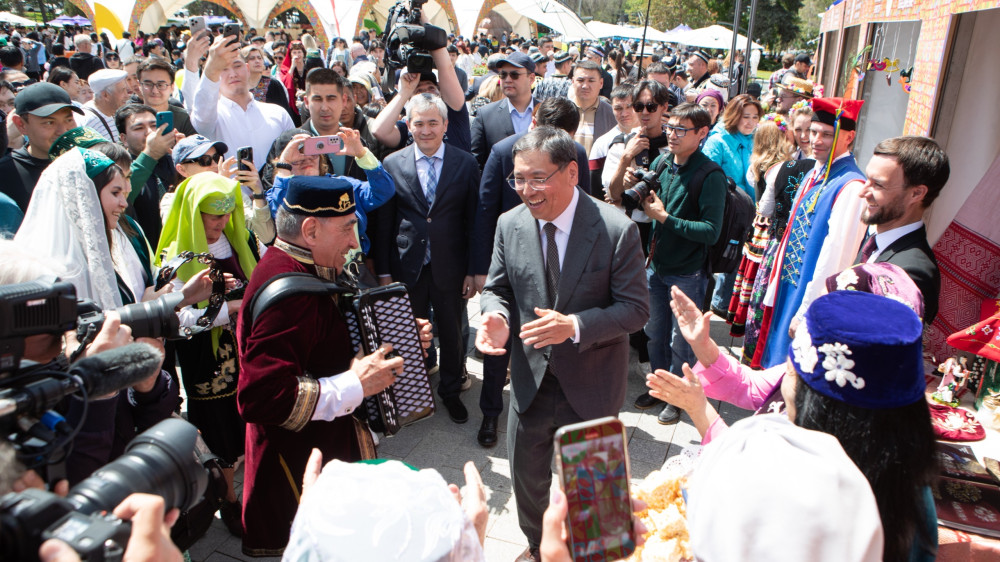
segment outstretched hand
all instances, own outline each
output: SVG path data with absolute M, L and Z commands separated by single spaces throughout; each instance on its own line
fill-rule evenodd
M 498 356 L 506 354 L 505 346 L 509 337 L 510 330 L 506 320 L 499 314 L 495 312 L 490 312 L 482 315 L 481 320 L 481 324 L 476 336 L 476 348 L 485 355 L 493 355 Z
M 712 312 L 702 313 L 696 304 L 676 286 L 672 286 L 670 306 L 677 321 L 679 331 L 691 347 L 700 362 L 704 365 L 712 365 L 718 357 L 718 347 L 711 338 L 710 327 Z

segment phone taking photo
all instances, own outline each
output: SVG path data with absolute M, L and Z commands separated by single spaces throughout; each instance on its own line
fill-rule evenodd
M 629 484 L 630 473 L 624 427 L 621 421 L 612 416 L 561 427 L 555 434 L 556 463 L 561 486 L 566 495 L 568 509 L 567 524 L 570 552 L 576 562 L 596 560 L 613 560 L 630 556 L 636 549 Z
M 199 34 L 207 29 L 206 18 L 203 16 L 193 16 L 188 19 L 188 25 L 192 39 L 197 38 Z
M 339 154 L 344 150 L 345 144 L 342 138 L 338 135 L 322 136 L 311 137 L 303 141 L 303 153 L 306 155 L 332 154 Z
M 249 146 L 237 148 L 237 162 L 239 171 L 250 171 L 250 169 L 247 165 L 242 162 L 245 160 L 253 163 L 253 149 Z
M 169 111 L 165 111 L 156 113 L 156 127 L 158 128 L 164 124 L 168 125 L 162 134 L 165 135 L 172 133 L 174 130 L 174 122 L 173 113 Z
M 237 23 L 227 23 L 224 27 L 223 37 L 235 37 L 239 41 L 240 34 L 241 28 L 241 24 Z

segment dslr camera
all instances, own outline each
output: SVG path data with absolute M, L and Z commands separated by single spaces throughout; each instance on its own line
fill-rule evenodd
M 433 58 L 428 51 L 444 48 L 447 44 L 447 32 L 442 28 L 429 24 L 420 24 L 421 10 L 426 0 L 400 0 L 389 10 L 384 34 L 382 39 L 386 49 L 386 61 L 391 71 L 405 67 L 408 73 L 428 73 L 434 68 Z
M 35 560 L 42 541 L 57 538 L 67 543 L 86 561 L 121 560 L 130 537 L 131 525 L 110 515 L 116 506 L 132 493 L 150 493 L 163 497 L 168 510 L 176 507 L 183 511 L 188 510 L 202 498 L 208 485 L 208 473 L 195 453 L 197 428 L 180 418 L 168 418 L 131 440 L 124 454 L 72 488 L 65 499 L 44 490 L 30 489 L 0 497 L 0 560 Z
M 631 216 L 632 212 L 642 207 L 643 203 L 648 196 L 657 189 L 658 181 L 658 174 L 654 171 L 643 169 L 635 171 L 639 181 L 632 187 L 626 190 L 622 194 L 621 201 L 627 215 Z

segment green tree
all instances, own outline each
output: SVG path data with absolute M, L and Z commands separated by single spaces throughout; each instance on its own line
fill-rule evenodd
M 651 5 L 649 17 L 651 26 L 659 30 L 669 29 L 681 24 L 685 24 L 693 28 L 703 27 L 714 23 L 714 16 L 707 6 L 708 2 L 703 3 L 684 0 L 654 0 Z M 646 12 L 648 0 L 625 0 L 625 10 L 629 17 L 630 24 L 642 25 Z

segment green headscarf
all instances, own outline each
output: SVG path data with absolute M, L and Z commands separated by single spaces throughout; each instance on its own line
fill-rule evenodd
M 200 253 L 209 252 L 201 212 L 220 216 L 230 212 L 230 218 L 222 233 L 230 243 L 245 276 L 249 279 L 256 265 L 254 255 L 248 245 L 249 235 L 245 222 L 241 190 L 238 183 L 213 172 L 202 172 L 185 180 L 177 187 L 175 196 L 161 232 L 155 263 L 158 267 L 184 251 Z M 207 267 L 193 259 L 178 269 L 177 277 L 185 282 Z M 198 307 L 207 307 L 207 301 L 203 301 Z

